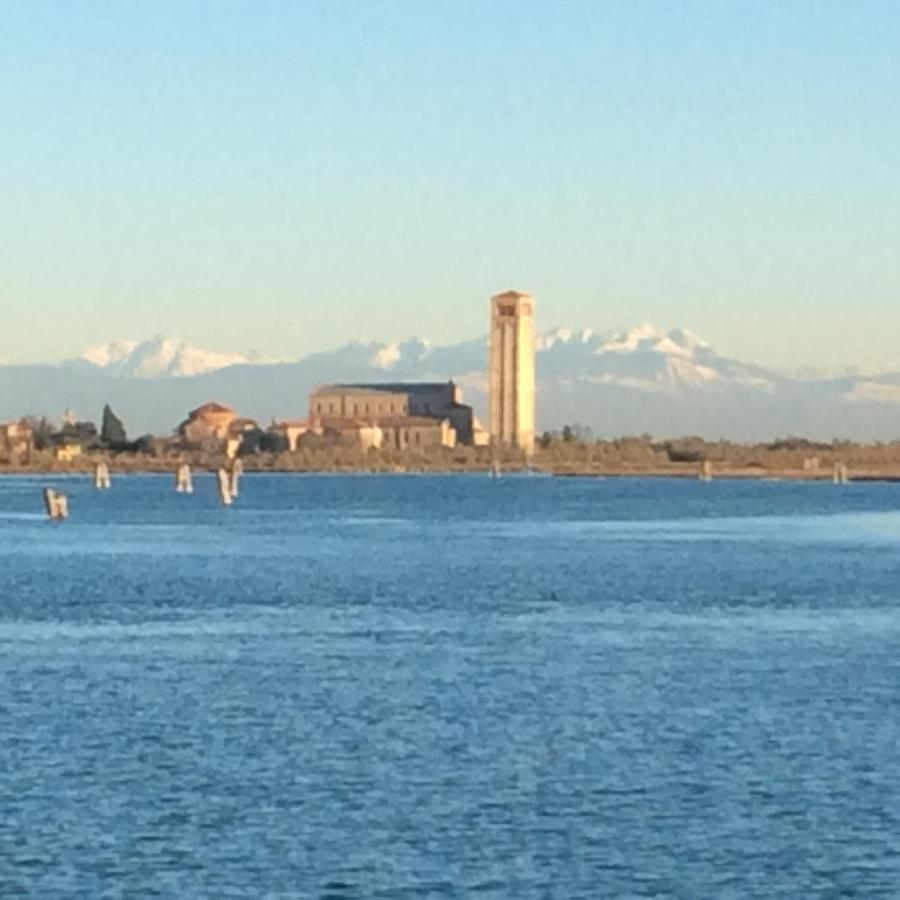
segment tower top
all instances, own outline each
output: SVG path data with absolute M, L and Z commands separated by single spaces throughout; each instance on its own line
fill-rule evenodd
M 502 299 L 508 300 L 531 299 L 531 295 L 526 292 L 522 292 L 514 290 L 509 290 L 493 295 L 492 300 L 496 301 Z
M 493 315 L 505 317 L 512 316 L 533 316 L 534 302 L 531 294 L 511 290 L 494 295 L 491 299 Z

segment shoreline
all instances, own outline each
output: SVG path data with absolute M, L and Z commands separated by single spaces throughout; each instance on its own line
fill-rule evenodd
M 501 470 L 500 476 L 573 479 L 623 479 L 634 478 L 688 480 L 700 480 L 696 466 L 689 465 L 666 467 L 610 467 L 536 466 L 508 465 Z M 244 475 L 266 474 L 388 476 L 421 475 L 477 475 L 487 478 L 491 477 L 491 468 L 486 466 L 397 465 L 380 467 L 340 466 L 295 467 L 274 465 L 255 465 L 244 458 Z M 833 472 L 824 470 L 812 471 L 792 468 L 724 467 L 713 469 L 712 480 L 747 481 L 833 483 Z M 80 464 L 49 466 L 0 466 L 0 477 L 86 477 L 93 477 L 95 462 Z M 849 468 L 849 482 L 900 483 L 900 465 L 894 466 Z M 115 460 L 105 460 L 113 477 L 155 475 L 175 477 L 176 463 L 116 466 Z M 191 464 L 195 475 L 214 475 L 219 464 Z

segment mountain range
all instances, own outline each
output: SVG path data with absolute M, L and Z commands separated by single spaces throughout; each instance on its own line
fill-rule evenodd
M 537 338 L 538 420 L 540 429 L 557 429 L 566 424 L 582 424 L 604 437 L 648 433 L 658 436 L 698 435 L 709 439 L 762 440 L 794 433 L 817 439 L 889 440 L 900 437 L 900 374 L 797 377 L 719 355 L 710 345 L 684 328 L 665 332 L 648 324 L 624 331 L 604 333 L 558 328 Z M 356 343 L 289 362 L 248 354 L 207 351 L 179 338 L 162 336 L 143 341 L 122 340 L 89 348 L 82 357 L 57 364 L 25 365 L 0 364 L 0 421 L 38 414 L 58 420 L 67 407 L 83 418 L 97 419 L 105 402 L 123 419 L 132 437 L 147 432 L 162 434 L 172 431 L 190 409 L 211 399 L 223 402 L 260 421 L 305 416 L 309 391 L 322 382 L 410 381 L 455 379 L 482 419 L 486 412 L 486 339 L 438 347 L 418 338 L 392 343 Z

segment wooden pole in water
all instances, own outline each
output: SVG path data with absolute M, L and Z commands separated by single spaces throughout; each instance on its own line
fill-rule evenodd
M 181 463 L 176 472 L 176 478 L 175 483 L 176 491 L 180 493 L 193 493 L 192 476 L 190 466 L 186 463 Z
M 68 518 L 68 505 L 66 496 L 48 487 L 44 489 L 43 494 L 45 507 L 48 517 L 54 520 L 60 520 Z
M 233 498 L 231 494 L 229 473 L 223 468 L 217 469 L 217 482 L 219 498 L 222 505 L 227 506 L 232 504 Z
M 237 498 L 239 495 L 239 481 L 243 471 L 243 465 L 241 460 L 237 458 L 232 463 L 230 472 L 229 489 L 232 498 Z
M 95 468 L 94 481 L 94 488 L 100 490 L 106 490 L 110 488 L 111 484 L 109 472 L 107 464 L 104 462 L 99 462 Z

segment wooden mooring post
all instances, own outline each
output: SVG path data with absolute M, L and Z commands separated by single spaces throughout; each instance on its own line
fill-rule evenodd
M 93 484 L 95 489 L 102 490 L 108 490 L 111 486 L 110 476 L 108 467 L 105 462 L 101 462 L 96 465 Z
M 57 520 L 62 520 L 68 518 L 68 505 L 67 496 L 48 487 L 43 490 L 44 503 L 47 514 L 50 519 Z
M 192 494 L 193 490 L 192 475 L 190 465 L 186 463 L 181 463 L 176 470 L 175 486 L 176 492 L 183 493 Z
M 219 498 L 222 505 L 229 506 L 233 503 L 233 498 L 231 492 L 231 488 L 229 472 L 224 468 L 217 469 L 217 483 Z
M 229 489 L 232 499 L 239 497 L 239 484 L 240 478 L 243 473 L 243 464 L 239 457 L 233 460 L 230 468 Z

